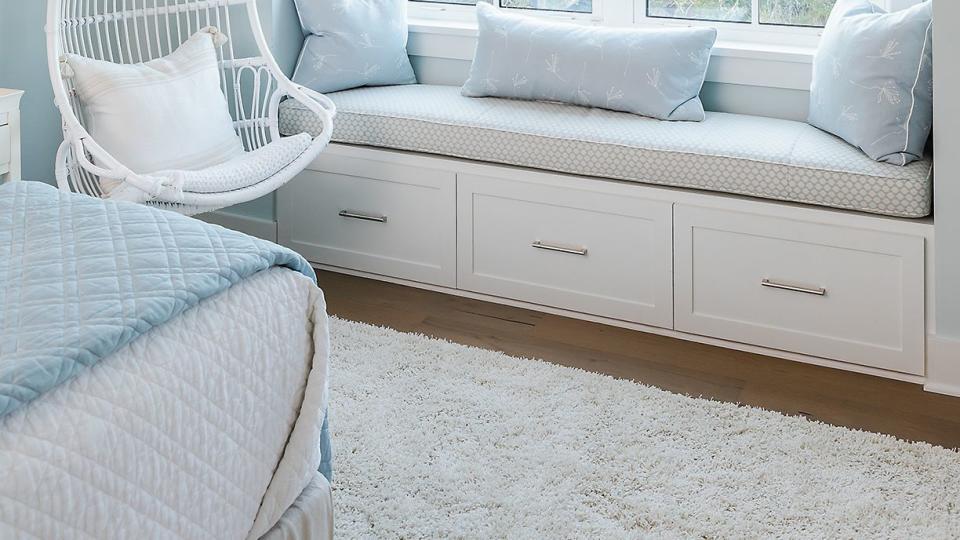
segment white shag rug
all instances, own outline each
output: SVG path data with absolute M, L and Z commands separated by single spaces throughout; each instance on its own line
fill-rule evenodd
M 845 429 L 757 409 L 687 397 L 596 374 L 334 318 L 331 329 L 333 349 L 330 416 L 335 452 L 335 525 L 338 538 L 745 538 L 960 538 L 960 454 L 928 445 L 902 442 L 888 436 Z

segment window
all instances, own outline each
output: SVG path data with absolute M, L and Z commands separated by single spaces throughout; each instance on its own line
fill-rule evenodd
M 540 11 L 545 12 L 576 13 L 582 13 L 589 14 L 593 12 L 593 0 L 499 0 L 499 7 Z M 462 5 L 475 5 L 478 0 L 410 0 L 417 3 L 447 4 Z M 496 3 L 498 0 L 490 0 L 492 3 Z
M 507 8 L 515 8 L 559 12 L 582 13 L 592 13 L 592 0 L 500 0 L 500 6 Z
M 476 4 L 478 0 L 410 0 L 417 3 L 434 4 L 442 4 L 465 5 L 472 6 Z
M 823 27 L 836 0 L 646 0 L 647 17 L 738 23 L 769 25 Z
M 463 5 L 467 5 L 472 6 L 476 4 L 476 0 L 411 0 L 420 3 L 446 4 Z
M 759 0 L 758 24 L 818 27 L 824 27 L 836 0 Z
M 725 22 L 748 23 L 752 22 L 752 4 L 750 0 L 647 0 L 647 17 Z
M 410 0 L 410 17 L 420 20 L 426 19 L 448 21 L 467 29 L 475 20 L 474 5 L 479 1 L 488 1 L 504 8 L 521 10 L 526 13 L 585 24 L 596 24 L 616 26 L 646 25 L 677 26 L 703 25 L 717 28 L 721 42 L 766 46 L 799 48 L 807 50 L 817 47 L 820 32 L 837 0 Z M 872 0 L 886 10 L 904 9 L 923 0 Z

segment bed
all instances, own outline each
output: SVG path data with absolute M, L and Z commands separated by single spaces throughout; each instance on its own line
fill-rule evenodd
M 0 538 L 332 538 L 331 453 L 326 429 L 328 337 L 324 299 L 307 262 L 287 249 L 228 230 L 157 209 L 63 193 L 38 182 L 13 182 L 0 187 L 0 339 Z

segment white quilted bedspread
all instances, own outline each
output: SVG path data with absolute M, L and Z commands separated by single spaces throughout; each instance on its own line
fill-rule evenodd
M 205 301 L 174 320 L 152 330 L 67 383 L 0 420 L 0 538 L 230 538 L 257 538 L 271 527 L 314 476 L 319 460 L 317 441 L 327 397 L 328 328 L 322 294 L 308 278 L 287 269 L 275 268 L 262 272 Z

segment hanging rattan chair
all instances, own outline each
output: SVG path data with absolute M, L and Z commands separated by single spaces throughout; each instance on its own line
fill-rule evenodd
M 284 75 L 270 51 L 259 20 L 255 0 L 48 0 L 47 27 L 48 64 L 56 105 L 62 115 L 64 140 L 55 159 L 58 187 L 98 197 L 130 199 L 130 193 L 136 194 L 141 202 L 187 214 L 199 214 L 258 198 L 279 188 L 311 163 L 329 142 L 336 108 L 327 97 L 295 84 Z M 217 48 L 221 71 L 221 88 L 228 102 L 236 130 L 246 151 L 241 163 L 226 163 L 201 171 L 171 171 L 139 175 L 113 157 L 89 134 L 84 125 L 83 105 L 76 96 L 71 78 L 61 71 L 61 61 L 67 53 L 115 63 L 142 63 L 168 55 L 196 32 L 207 27 L 221 28 L 227 35 L 248 28 L 258 51 L 255 57 L 238 58 L 235 53 L 236 35 Z M 301 152 L 270 151 L 282 142 L 278 128 L 278 109 L 282 99 L 296 99 L 321 118 L 323 129 Z M 246 25 L 239 24 L 242 17 L 248 20 Z M 269 158 L 271 163 L 258 163 Z

